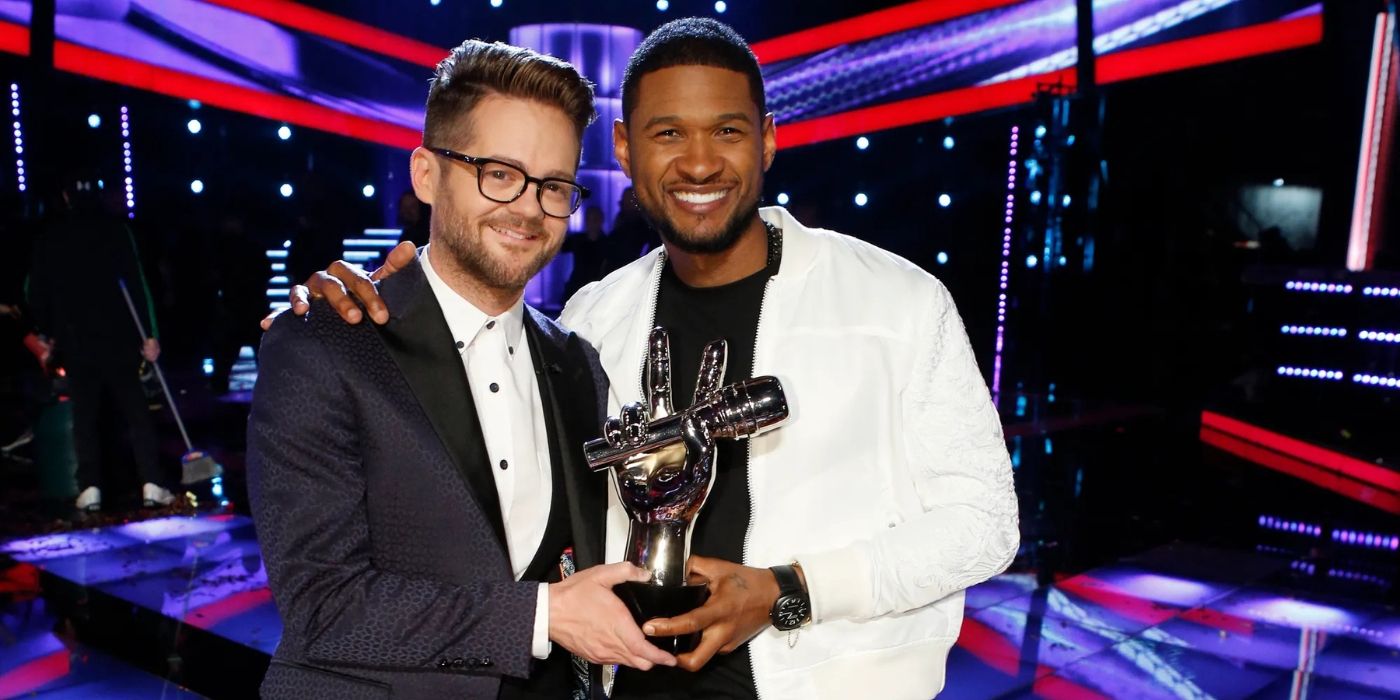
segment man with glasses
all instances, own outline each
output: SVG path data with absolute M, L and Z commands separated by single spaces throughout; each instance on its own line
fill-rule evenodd
M 570 652 L 589 662 L 643 667 L 676 662 L 648 643 L 610 587 L 648 574 L 628 564 L 600 565 L 606 480 L 584 468 L 579 448 L 601 422 L 603 376 L 587 343 L 522 303 L 524 285 L 560 248 L 567 221 L 588 193 L 574 181 L 583 129 L 594 119 L 591 86 L 567 63 L 515 46 L 467 41 L 439 64 L 429 92 L 423 144 L 410 155 L 411 180 L 417 197 L 432 207 L 429 243 L 380 290 L 394 311 L 384 324 L 348 325 L 321 302 L 303 317 L 284 315 L 265 336 L 249 425 L 248 470 L 250 499 L 284 633 L 262 686 L 264 697 L 356 697 L 559 698 L 598 687 L 576 670 Z

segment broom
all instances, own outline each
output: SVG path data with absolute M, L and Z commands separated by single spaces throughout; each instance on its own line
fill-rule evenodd
M 158 363 L 152 362 L 155 373 L 180 432 L 187 451 L 181 458 L 182 470 L 182 485 L 189 485 L 221 476 L 224 470 L 208 453 L 193 448 L 175 402 Z M 124 298 L 142 339 L 147 337 L 137 311 L 124 281 L 119 279 L 119 284 Z

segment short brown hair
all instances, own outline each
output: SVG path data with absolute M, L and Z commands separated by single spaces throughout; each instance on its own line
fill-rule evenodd
M 461 44 L 439 63 L 430 84 L 423 137 L 425 145 L 444 148 L 453 145 L 453 140 L 467 136 L 471 123 L 465 119 L 482 98 L 493 94 L 536 101 L 559 108 L 571 120 L 581 143 L 584 130 L 596 117 L 593 101 L 593 85 L 570 63 L 529 49 L 499 42 L 490 43 L 472 39 Z

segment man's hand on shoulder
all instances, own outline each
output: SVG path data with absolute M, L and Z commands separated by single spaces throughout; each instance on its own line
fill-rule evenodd
M 677 657 L 679 666 L 690 671 L 698 670 L 707 664 L 716 653 L 728 654 L 770 625 L 769 613 L 780 591 L 776 578 L 770 570 L 749 567 L 718 559 L 692 555 L 689 561 L 691 574 L 709 579 L 710 596 L 703 606 L 679 616 L 650 620 L 642 626 L 646 634 L 654 636 L 672 636 L 702 632 L 702 639 L 695 650 Z
M 648 643 L 624 604 L 611 590 L 614 585 L 628 581 L 646 581 L 650 577 L 646 571 L 626 562 L 593 567 L 580 571 L 561 582 L 549 585 L 549 638 L 577 655 L 599 665 L 621 664 L 646 671 L 656 665 L 676 666 L 676 658 Z
M 289 293 L 290 310 L 296 315 L 304 315 L 310 308 L 310 300 L 324 297 L 330 305 L 347 323 L 356 324 L 362 320 L 363 315 L 356 300 L 363 304 L 371 319 L 381 326 L 389 321 L 389 312 L 373 283 L 396 273 L 412 262 L 418 252 L 411 242 L 404 241 L 390 251 L 383 265 L 370 274 L 342 260 L 335 261 L 324 271 L 315 273 L 302 284 L 293 286 Z M 268 314 L 260 323 L 262 330 L 267 331 L 281 311 Z

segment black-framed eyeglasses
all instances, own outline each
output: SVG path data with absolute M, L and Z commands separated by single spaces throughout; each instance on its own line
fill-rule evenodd
M 479 192 L 485 197 L 498 203 L 511 203 L 524 194 L 530 184 L 536 184 L 537 199 L 545 215 L 557 218 L 567 218 L 575 212 L 590 194 L 589 190 L 576 182 L 559 178 L 537 178 L 529 175 L 517 166 L 494 159 L 470 156 L 446 148 L 427 148 L 433 153 L 477 167 Z

